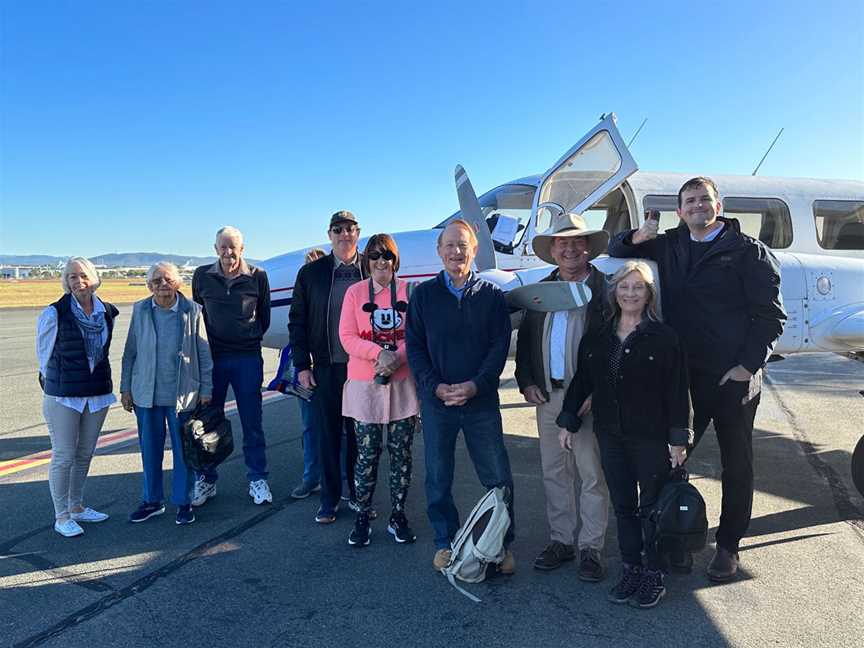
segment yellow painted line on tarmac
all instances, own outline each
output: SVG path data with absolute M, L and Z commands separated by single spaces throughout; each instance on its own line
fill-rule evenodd
M 50 463 L 51 457 L 51 450 L 46 450 L 15 459 L 0 461 L 0 478 L 23 471 L 39 467 Z M 98 440 L 96 445 L 97 450 L 118 445 L 138 437 L 137 426 L 101 435 Z M 267 403 L 285 396 L 279 392 L 267 391 L 262 394 L 262 403 Z M 228 401 L 225 406 L 225 414 L 231 414 L 237 410 L 236 401 Z

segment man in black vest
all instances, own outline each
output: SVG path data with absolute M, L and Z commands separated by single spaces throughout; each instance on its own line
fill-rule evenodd
M 707 570 L 711 581 L 728 581 L 737 574 L 739 544 L 750 523 L 753 496 L 752 429 L 760 397 L 762 370 L 782 332 L 786 314 L 782 307 L 779 266 L 771 251 L 758 240 L 741 233 L 738 220 L 721 217 L 722 206 L 716 184 L 709 178 L 697 177 L 687 181 L 678 192 L 679 226 L 658 235 L 657 221 L 648 218 L 641 228 L 621 233 L 610 242 L 609 253 L 615 257 L 644 257 L 657 261 L 660 273 L 664 320 L 675 329 L 687 350 L 696 446 L 712 419 L 722 455 L 722 510 L 716 538 L 718 549 Z M 693 556 L 673 556 L 673 567 L 689 571 Z
M 342 438 L 346 439 L 346 474 L 352 506 L 354 502 L 354 465 L 357 455 L 353 421 L 342 416 L 342 391 L 347 378 L 348 356 L 341 343 L 338 330 L 344 296 L 349 286 L 362 279 L 362 258 L 357 249 L 360 230 L 355 217 L 350 211 L 341 210 L 332 215 L 328 230 L 332 248 L 331 253 L 300 268 L 295 284 L 289 315 L 289 331 L 293 354 L 292 361 L 298 372 L 298 381 L 303 387 L 314 390 L 312 401 L 313 424 L 318 435 L 321 472 L 320 508 L 314 519 L 321 525 L 335 522 L 338 505 L 342 492 L 342 482 L 340 461 Z

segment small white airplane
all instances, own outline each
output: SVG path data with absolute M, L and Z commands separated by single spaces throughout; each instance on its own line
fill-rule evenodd
M 762 241 L 772 249 L 781 266 L 783 302 L 790 317 L 774 352 L 780 355 L 809 351 L 864 352 L 864 183 L 858 181 L 780 178 L 712 175 L 720 190 L 725 215 L 738 219 L 744 232 Z M 532 238 L 550 227 L 552 217 L 560 211 L 581 213 L 591 228 L 603 228 L 612 235 L 641 226 L 646 210 L 660 210 L 660 230 L 677 226 L 677 191 L 691 174 L 640 172 L 616 127 L 614 114 L 604 118 L 541 176 L 528 176 L 497 187 L 479 197 L 482 214 L 491 228 L 491 237 L 481 236 L 481 249 L 476 263 L 481 274 L 506 290 L 534 283 L 549 273 L 550 267 L 533 254 Z M 274 257 L 261 263 L 270 278 L 272 305 L 271 325 L 263 344 L 280 349 L 288 344 L 288 313 L 295 278 L 306 248 Z M 400 278 L 422 282 L 443 268 L 435 250 L 438 231 L 452 219 L 463 215 L 461 209 L 431 229 L 393 233 L 401 254 Z M 622 261 L 602 256 L 591 263 L 610 275 Z
M 533 254 L 532 238 L 550 227 L 553 216 L 564 211 L 582 214 L 591 229 L 605 229 L 611 235 L 642 225 L 646 211 L 660 210 L 660 231 L 677 226 L 677 191 L 693 174 L 640 172 L 616 127 L 614 113 L 604 117 L 544 174 L 519 178 L 488 191 L 479 198 L 479 215 L 461 209 L 431 229 L 392 234 L 400 250 L 400 278 L 423 282 L 443 269 L 435 248 L 439 230 L 455 217 L 466 217 L 477 225 L 481 216 L 489 227 L 479 227 L 480 249 L 475 263 L 480 274 L 507 291 L 537 282 L 552 269 Z M 774 253 L 781 268 L 781 288 L 788 320 L 774 353 L 779 356 L 802 352 L 864 353 L 864 182 L 857 181 L 718 175 L 713 177 L 720 191 L 725 215 L 739 220 L 742 231 L 764 242 Z M 288 314 L 294 282 L 306 250 L 302 249 L 268 259 L 260 265 L 268 271 L 271 288 L 271 323 L 264 345 L 280 349 L 288 344 Z M 857 465 L 856 485 L 864 495 L 864 437 L 853 457 L 853 471 Z M 606 274 L 612 274 L 624 261 L 601 255 L 591 263 Z M 457 193 L 468 178 L 457 166 Z

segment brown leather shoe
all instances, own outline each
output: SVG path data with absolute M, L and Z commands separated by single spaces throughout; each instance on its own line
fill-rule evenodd
M 498 564 L 497 570 L 501 575 L 512 576 L 515 572 L 515 558 L 513 553 L 508 548 L 501 563 Z
M 580 560 L 577 574 L 579 579 L 586 582 L 600 582 L 604 578 L 606 573 L 605 564 L 599 550 L 592 548 L 584 548 L 580 550 Z
M 733 553 L 718 545 L 716 549 L 715 555 L 709 564 L 707 570 L 708 577 L 711 581 L 718 582 L 726 582 L 732 579 L 736 576 L 739 565 L 739 557 L 738 553 Z
M 450 549 L 441 549 L 436 551 L 433 560 L 433 566 L 436 571 L 446 568 L 450 561 L 452 553 Z
M 552 541 L 537 557 L 534 562 L 534 568 L 539 570 L 548 571 L 556 569 L 565 562 L 574 560 L 575 556 L 575 552 L 573 546 L 562 543 L 559 541 Z

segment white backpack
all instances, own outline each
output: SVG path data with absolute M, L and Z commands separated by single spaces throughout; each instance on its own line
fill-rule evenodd
M 475 602 L 481 602 L 478 598 L 456 584 L 454 579 L 477 584 L 485 579 L 487 566 L 492 563 L 498 564 L 503 560 L 505 553 L 503 542 L 510 525 L 510 519 L 504 489 L 499 487 L 491 490 L 479 501 L 457 533 L 451 544 L 451 556 L 449 564 L 440 570 L 455 588 Z

